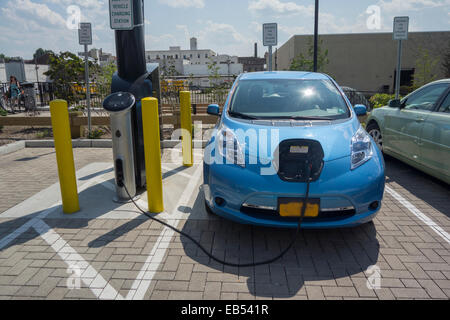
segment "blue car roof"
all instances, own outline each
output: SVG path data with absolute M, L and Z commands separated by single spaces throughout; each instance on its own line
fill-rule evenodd
M 245 73 L 240 75 L 239 80 L 251 80 L 274 79 L 306 79 L 311 80 L 309 79 L 322 80 L 329 80 L 329 78 L 326 74 L 310 72 L 290 71 L 277 71 L 271 72 L 265 71 L 267 72 L 259 72 Z

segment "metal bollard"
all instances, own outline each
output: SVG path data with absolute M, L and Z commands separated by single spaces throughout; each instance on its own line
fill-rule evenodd
M 68 103 L 64 100 L 55 100 L 50 102 L 50 109 L 54 140 L 60 186 L 62 200 L 63 212 L 68 214 L 80 211 L 74 162 L 71 136 L 68 109 Z
M 142 102 L 142 110 L 143 130 L 145 154 L 146 176 L 148 204 L 148 211 L 154 213 L 159 213 L 164 211 L 162 179 L 161 164 L 161 154 L 160 139 L 159 124 L 158 101 L 156 98 L 145 98 L 141 100 Z
M 182 133 L 182 147 L 183 161 L 183 165 L 189 167 L 193 165 L 192 135 L 191 105 L 190 92 L 188 91 L 181 91 L 180 94 L 181 125 Z

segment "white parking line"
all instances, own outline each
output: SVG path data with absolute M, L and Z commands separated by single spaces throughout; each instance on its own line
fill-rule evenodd
M 69 268 L 77 267 L 80 271 L 79 277 L 91 290 L 96 297 L 102 299 L 121 299 L 120 295 L 106 280 L 59 235 L 42 220 L 40 220 L 37 224 L 33 225 L 34 228 L 40 235 L 55 251 L 63 261 L 67 264 Z
M 40 221 L 60 207 L 62 203 L 61 201 L 58 201 L 48 209 L 41 212 L 35 217 L 30 220 L 17 229 L 0 240 L 0 250 L 2 249 L 22 234 L 27 231 L 30 227 L 34 227 L 34 225 Z M 95 183 L 102 183 L 105 181 L 94 178 L 89 180 L 80 187 L 78 191 L 80 193 L 90 187 Z M 53 187 L 49 187 L 49 189 Z
M 39 235 L 43 238 L 69 267 L 78 267 L 81 272 L 79 276 L 82 281 L 88 286 L 96 297 L 102 299 L 124 299 L 100 274 L 67 243 L 64 239 L 42 220 L 61 206 L 62 202 L 58 201 L 48 209 L 43 211 L 17 229 L 0 240 L 0 250 L 2 249 L 30 228 L 34 228 Z M 79 188 L 79 194 L 95 184 L 100 184 L 106 187 L 110 183 L 99 177 L 91 178 Z
M 412 204 L 404 198 L 398 193 L 388 186 L 386 186 L 385 189 L 386 191 L 406 208 L 423 222 L 439 235 L 443 239 L 450 244 L 450 234 L 445 231 L 432 220 L 418 209 Z
M 175 232 L 171 229 L 167 227 L 164 227 L 153 248 L 132 286 L 126 298 L 128 300 L 142 300 L 150 285 L 155 274 L 163 260 L 167 249 Z M 179 223 L 179 218 L 180 214 L 183 215 L 179 210 L 180 205 L 184 205 L 188 204 L 195 190 L 202 173 L 202 166 L 198 166 L 194 173 L 190 178 L 190 182 L 182 194 L 177 204 L 174 208 L 171 215 L 172 219 L 166 222 L 175 228 Z

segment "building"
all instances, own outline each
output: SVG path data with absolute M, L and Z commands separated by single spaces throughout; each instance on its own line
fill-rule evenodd
M 197 40 L 196 38 L 190 38 L 190 50 L 182 50 L 180 46 L 175 46 L 169 47 L 169 50 L 154 50 L 146 51 L 146 59 L 147 63 L 159 63 L 161 70 L 166 71 L 171 68 L 177 72 L 172 72 L 171 76 L 179 76 L 194 77 L 209 76 L 211 72 L 208 66 L 212 63 L 216 62 L 218 69 L 218 74 L 224 76 L 236 76 L 243 72 L 242 64 L 239 63 L 237 56 L 232 56 L 224 54 L 220 55 L 210 49 L 198 49 Z
M 254 56 L 250 57 L 240 57 L 238 58 L 238 62 L 243 65 L 243 72 L 253 72 L 264 71 L 266 66 L 266 59 L 264 58 L 259 58 L 258 55 L 257 43 L 254 44 L 255 47 Z
M 321 51 L 328 50 L 329 63 L 325 68 L 325 72 L 330 74 L 340 85 L 354 88 L 360 91 L 385 92 L 393 92 L 397 65 L 397 53 L 398 41 L 392 40 L 392 33 L 366 33 L 364 34 L 334 34 L 320 35 L 319 39 L 323 42 Z M 401 77 L 401 86 L 408 86 L 412 84 L 413 77 L 417 67 L 417 60 L 424 55 L 421 50 L 426 49 L 432 58 L 437 61 L 434 71 L 438 79 L 446 76 L 441 67 L 444 54 L 449 50 L 450 38 L 450 31 L 439 31 L 437 32 L 409 32 L 408 40 L 403 41 Z M 274 70 L 288 70 L 294 58 L 302 53 L 306 56 L 312 41 L 312 35 L 295 35 L 279 48 L 272 58 Z
M 88 52 L 89 58 L 90 60 L 102 66 L 112 63 L 116 63 L 116 57 L 115 57 L 110 53 L 103 52 L 102 48 L 99 49 L 93 48 Z M 79 52 L 78 55 L 84 59 L 84 52 Z
M 177 60 L 183 59 L 188 61 L 192 64 L 205 64 L 209 63 L 211 57 L 216 56 L 215 52 L 209 49 L 197 49 L 197 42 L 193 43 L 191 40 L 191 46 L 190 50 L 182 50 L 180 46 L 175 46 L 169 47 L 169 50 L 154 50 L 146 51 L 146 58 L 147 62 L 154 61 L 162 61 L 170 59 Z
M 49 70 L 49 66 L 40 64 L 26 63 L 22 60 L 12 61 L 5 63 L 0 63 L 0 83 L 5 83 L 9 82 L 10 76 L 15 76 L 20 83 L 27 82 L 50 82 L 50 78 L 43 74 Z

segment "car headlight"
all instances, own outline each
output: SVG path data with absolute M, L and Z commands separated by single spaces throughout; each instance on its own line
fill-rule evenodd
M 367 133 L 361 126 L 352 138 L 351 145 L 351 170 L 358 168 L 360 166 L 372 158 L 373 154 L 372 142 L 368 133 Z
M 245 167 L 245 156 L 243 150 L 243 148 L 237 139 L 233 131 L 223 125 L 219 130 L 217 136 L 217 149 L 220 155 L 225 158 L 227 164 L 236 164 L 242 167 Z

